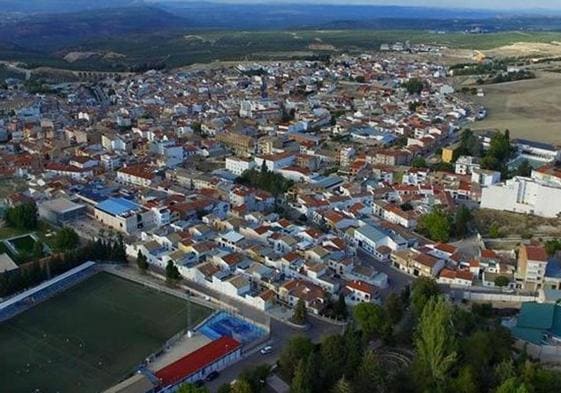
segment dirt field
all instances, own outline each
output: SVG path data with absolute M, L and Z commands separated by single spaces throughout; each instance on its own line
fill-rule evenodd
M 488 116 L 485 120 L 475 123 L 472 128 L 477 129 L 509 129 L 512 137 L 518 137 L 557 144 L 561 144 L 561 73 L 545 72 L 536 72 L 537 78 L 532 80 L 527 80 L 484 86 L 485 97 L 473 97 L 474 101 L 488 108 Z

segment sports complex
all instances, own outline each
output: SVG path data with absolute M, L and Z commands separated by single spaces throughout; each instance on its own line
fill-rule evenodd
M 216 312 L 209 308 L 186 300 L 99 270 L 94 263 L 87 263 L 33 289 L 0 304 L 0 391 L 13 393 L 46 392 L 101 392 L 140 371 L 160 390 L 183 381 L 193 381 L 203 377 L 208 370 L 222 368 L 239 358 L 241 346 L 265 335 L 265 331 L 249 322 L 220 311 Z M 196 335 L 204 339 L 194 350 L 179 357 L 162 369 L 152 370 L 146 361 L 169 349 L 171 338 L 187 332 L 188 320 L 197 331 Z

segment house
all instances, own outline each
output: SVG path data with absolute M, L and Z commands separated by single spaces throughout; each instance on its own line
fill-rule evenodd
M 535 245 L 522 245 L 519 250 L 518 263 L 516 274 L 516 278 L 518 285 L 526 290 L 535 291 L 543 288 L 545 275 L 549 257 L 544 247 Z
M 153 169 L 145 165 L 130 165 L 119 169 L 117 172 L 117 181 L 122 183 L 145 187 L 149 187 L 158 183 L 159 182 L 159 178 Z
M 346 293 L 345 298 L 347 304 L 354 305 L 361 303 L 381 303 L 380 296 L 378 289 L 374 285 L 358 280 L 347 281 L 343 289 L 343 293 Z
M 384 255 L 379 255 L 378 248 L 381 246 L 390 246 L 392 242 L 391 238 L 383 231 L 371 225 L 367 224 L 354 230 L 354 240 L 359 248 L 363 250 L 369 254 L 374 256 L 380 259 L 384 259 Z
M 444 261 L 414 249 L 401 250 L 393 251 L 390 257 L 393 266 L 411 275 L 416 276 L 428 277 L 435 278 L 445 265 Z
M 319 314 L 325 306 L 325 291 L 319 286 L 308 281 L 296 279 L 283 284 L 279 289 L 279 298 L 294 308 L 298 300 L 302 300 L 306 306 L 308 310 L 315 314 Z

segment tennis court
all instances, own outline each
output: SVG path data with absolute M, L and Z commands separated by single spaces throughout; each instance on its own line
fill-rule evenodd
M 0 391 L 13 393 L 44 392 L 99 392 L 114 384 L 131 372 L 150 354 L 160 349 L 167 340 L 186 327 L 188 318 L 186 301 L 106 273 L 99 273 L 72 288 L 0 325 Z M 191 324 L 196 325 L 213 311 L 196 304 L 191 304 Z

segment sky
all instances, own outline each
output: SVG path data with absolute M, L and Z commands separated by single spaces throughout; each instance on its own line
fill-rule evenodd
M 521 10 L 544 9 L 550 9 L 561 10 L 561 0 L 244 0 L 217 0 L 222 2 L 239 3 L 249 2 L 256 3 L 301 3 L 330 4 L 360 4 L 383 5 L 417 6 L 432 7 L 455 8 L 489 9 L 502 10 Z M 178 2 L 183 0 L 174 0 Z

